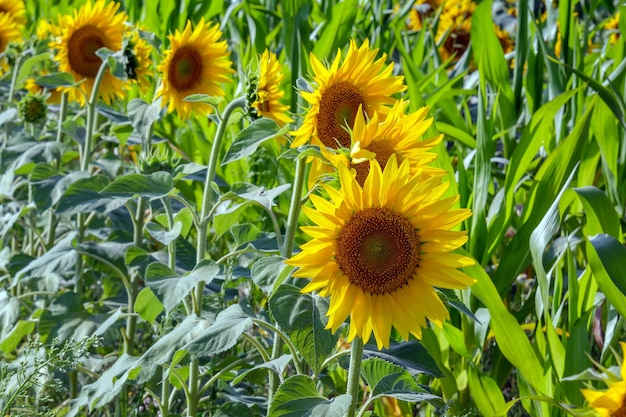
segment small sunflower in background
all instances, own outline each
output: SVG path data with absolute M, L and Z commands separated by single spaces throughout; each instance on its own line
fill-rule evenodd
M 593 410 L 602 417 L 619 417 L 626 416 L 626 342 L 620 342 L 623 356 L 621 361 L 620 376 L 615 375 L 608 373 L 606 382 L 609 388 L 606 392 L 593 389 L 581 389 L 582 393 Z
M 125 46 L 124 55 L 127 61 L 125 67 L 130 84 L 137 84 L 142 92 L 146 91 L 152 84 L 154 74 L 151 66 L 152 62 L 151 58 L 152 48 L 146 40 L 141 37 L 138 28 L 133 28 L 128 30 L 126 35 L 127 39 Z
M 78 86 L 67 89 L 70 100 L 84 105 L 91 94 L 97 73 L 102 63 L 102 59 L 96 55 L 96 51 L 104 47 L 114 51 L 119 51 L 122 47 L 127 17 L 125 12 L 118 12 L 119 4 L 115 3 L 106 4 L 104 0 L 98 0 L 94 3 L 89 1 L 70 16 L 62 16 L 59 23 L 59 31 L 60 35 L 49 45 L 57 50 L 55 58 L 59 63 L 59 71 L 71 73 L 76 81 L 83 81 Z M 124 82 L 114 76 L 107 70 L 101 83 L 98 95 L 109 105 L 114 98 L 123 98 Z
M 309 143 L 330 148 L 350 147 L 350 135 L 347 129 L 352 127 L 360 106 L 369 117 L 377 111 L 383 113 L 386 107 L 391 106 L 395 100 L 392 96 L 405 90 L 402 76 L 393 76 L 393 64 L 385 65 L 386 55 L 376 60 L 378 49 L 370 49 L 368 39 L 359 48 L 352 39 L 347 54 L 342 63 L 340 49 L 331 65 L 328 69 L 311 53 L 310 58 L 316 86 L 312 92 L 303 91 L 301 95 L 311 106 L 305 116 L 301 127 L 293 133 L 294 139 L 291 146 L 296 147 Z
M 340 185 L 339 191 L 327 185 L 322 186 L 332 201 L 313 195 L 311 200 L 316 208 L 303 207 L 304 212 L 314 225 L 302 227 L 303 231 L 313 239 L 301 246 L 302 251 L 285 262 L 290 265 L 300 267 L 293 276 L 312 280 L 301 290 L 305 292 L 318 291 L 320 295 L 330 297 L 327 328 L 335 332 L 350 317 L 348 342 L 359 336 L 366 344 L 373 332 L 378 348 L 389 347 L 392 326 L 405 341 L 411 334 L 420 339 L 428 320 L 439 326 L 450 314 L 434 288 L 464 288 L 474 283 L 473 278 L 456 269 L 474 264 L 473 259 L 449 252 L 462 246 L 467 240 L 466 232 L 451 230 L 472 214 L 469 209 L 452 209 L 458 200 L 458 196 L 443 198 L 449 184 L 438 175 L 426 179 L 419 175 L 411 175 L 408 159 L 398 165 L 396 156 L 392 154 L 383 171 L 377 161 L 372 160 L 365 183 L 362 187 L 346 166 L 338 166 Z
M 0 53 L 5 52 L 10 42 L 15 41 L 21 38 L 20 28 L 11 18 L 9 14 L 5 13 L 0 13 Z M 0 57 L 0 76 L 9 71 L 9 65 L 6 57 Z
M 169 35 L 170 48 L 165 51 L 163 60 L 158 68 L 162 78 L 162 82 L 157 92 L 157 96 L 163 97 L 162 106 L 167 106 L 168 114 L 176 110 L 181 119 L 188 119 L 193 111 L 200 113 L 208 114 L 212 112 L 212 106 L 206 103 L 195 103 L 183 101 L 185 97 L 195 94 L 202 94 L 215 97 L 222 97 L 226 94 L 220 84 L 230 82 L 233 71 L 226 40 L 220 40 L 223 34 L 219 29 L 218 25 L 207 22 L 202 18 L 192 31 L 192 24 L 189 20 L 182 32 L 177 30 L 173 35 Z
M 616 44 L 620 36 L 619 23 L 620 16 L 620 12 L 617 10 L 616 14 L 609 19 L 604 26 L 604 29 L 610 32 L 609 40 L 611 44 Z
M 9 16 L 9 18 L 19 26 L 25 25 L 26 21 L 26 14 L 25 5 L 23 0 L 0 0 L 0 14 L 5 14 Z
M 463 1 L 458 3 L 446 4 L 442 13 L 439 19 L 436 38 L 438 43 L 440 44 L 439 51 L 442 60 L 452 59 L 455 63 L 462 56 L 469 46 L 471 33 L 471 17 L 476 5 L 470 1 Z
M 251 113 L 253 117 L 264 117 L 272 119 L 281 127 L 293 121 L 287 114 L 288 106 L 283 104 L 279 101 L 284 97 L 284 91 L 279 87 L 284 76 L 281 70 L 281 66 L 275 54 L 266 49 L 261 55 L 259 59 L 258 77 L 251 77 L 251 84 L 250 89 L 251 96 L 248 101 L 250 102 Z

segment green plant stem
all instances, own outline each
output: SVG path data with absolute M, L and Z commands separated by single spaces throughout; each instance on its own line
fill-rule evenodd
M 17 80 L 22 56 L 20 53 L 16 58 L 9 90 L 8 101 L 9 103 L 13 101 L 15 92 L 17 85 Z
M 124 345 L 124 352 L 130 355 L 132 355 L 134 348 L 135 331 L 137 320 L 137 316 L 134 311 L 134 305 L 137 295 L 140 278 L 139 273 L 137 272 L 132 274 L 130 282 L 130 294 L 127 307 L 128 312 Z M 134 232 L 133 235 L 133 243 L 135 247 L 140 248 L 142 245 L 143 240 L 145 209 L 145 198 L 139 197 L 133 223 Z
M 171 388 L 169 381 L 168 370 L 164 368 L 162 373 L 161 384 L 161 396 L 159 404 L 161 415 L 165 416 L 169 415 L 169 399 Z M 174 223 L 174 217 L 171 206 L 171 199 L 167 197 L 162 200 L 165 212 L 167 217 L 169 230 L 172 230 Z M 168 265 L 170 269 L 175 270 L 176 264 L 176 241 L 174 240 L 168 244 Z M 166 312 L 166 322 L 168 316 Z
M 246 105 L 246 97 L 240 97 L 230 102 L 224 110 L 213 141 L 208 163 L 202 203 L 200 210 L 199 223 L 199 227 L 197 233 L 197 253 L 196 264 L 199 264 L 205 258 L 206 248 L 206 241 L 210 216 L 207 215 L 211 209 L 213 197 L 213 191 L 211 187 L 216 171 L 221 143 L 230 117 L 235 109 L 242 108 Z M 187 401 L 187 416 L 192 417 L 196 417 L 199 401 L 199 385 L 200 381 L 199 360 L 195 357 L 190 364 Z M 193 305 L 194 313 L 199 317 L 201 313 L 203 301 L 202 301 L 205 282 L 201 281 L 197 285 L 193 294 Z
M 250 356 L 237 360 L 231 363 L 223 368 L 212 376 L 199 391 L 202 394 L 223 375 L 233 369 L 237 367 L 253 361 L 257 359 L 261 355 L 250 355 Z
M 364 347 L 362 339 L 356 336 L 352 343 L 351 350 L 350 364 L 348 373 L 347 392 L 351 397 L 351 401 L 350 406 L 346 415 L 348 417 L 354 417 L 358 400 L 358 396 L 360 381 L 360 374 L 363 351 Z
M 265 321 L 257 319 L 253 319 L 253 322 L 258 326 L 263 327 L 270 330 L 270 331 L 274 332 L 275 336 L 277 335 L 283 345 L 286 344 L 293 357 L 294 365 L 298 374 L 303 374 L 302 367 L 297 355 L 297 350 L 286 334 L 282 331 L 279 327 Z M 272 360 L 281 356 L 279 355 L 276 357 L 272 356 Z
M 281 255 L 286 258 L 291 257 L 293 250 L 295 238 L 302 201 L 301 198 L 304 181 L 304 175 L 306 166 L 303 158 L 298 158 L 296 164 L 295 175 L 292 190 L 292 194 L 285 235 L 281 252 Z M 273 396 L 277 389 L 280 382 L 278 375 L 270 370 L 269 372 L 268 402 L 271 403 Z M 272 359 L 276 359 L 282 355 L 283 351 L 284 343 L 278 332 L 274 332 L 274 337 L 272 353 Z M 294 363 L 299 362 L 294 351 Z
M 68 93 L 64 92 L 61 97 L 60 108 L 57 125 L 57 131 L 56 142 L 61 143 L 64 135 L 62 127 L 65 120 L 67 116 L 68 102 Z
M 91 93 L 90 99 L 87 106 L 87 114 L 85 138 L 81 155 L 81 171 L 87 171 L 88 169 L 91 151 L 96 117 L 96 106 L 99 88 L 106 72 L 108 66 L 106 61 L 103 61 L 99 68 L 98 72 L 95 78 L 93 87 Z

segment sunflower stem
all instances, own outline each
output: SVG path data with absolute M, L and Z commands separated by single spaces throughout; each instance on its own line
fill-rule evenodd
M 348 417 L 354 417 L 355 415 L 358 398 L 359 387 L 360 383 L 360 372 L 364 346 L 361 338 L 356 336 L 351 345 L 351 351 L 350 364 L 348 373 L 347 392 L 351 397 L 351 401 L 350 406 L 346 415 Z
M 197 236 L 197 253 L 196 264 L 199 264 L 205 258 L 206 246 L 206 241 L 213 197 L 213 191 L 211 187 L 215 174 L 222 140 L 230 117 L 234 110 L 245 107 L 246 103 L 246 97 L 241 97 L 233 100 L 226 106 L 219 124 L 213 141 L 208 163 L 202 203 L 200 208 L 199 225 Z M 196 417 L 199 400 L 199 382 L 200 384 L 199 360 L 196 358 L 191 361 L 188 385 L 187 408 L 187 416 L 192 417 Z M 203 293 L 205 282 L 201 281 L 196 286 L 193 296 L 193 312 L 199 317 L 201 313 L 203 301 Z
M 303 158 L 299 158 L 296 162 L 295 176 L 293 184 L 291 202 L 288 217 L 285 235 L 281 251 L 281 255 L 286 258 L 291 257 L 293 250 L 295 238 L 302 201 L 301 197 L 304 183 L 304 175 L 306 166 Z M 284 346 L 284 342 L 278 332 L 274 332 L 274 337 L 272 353 L 272 359 L 276 359 L 282 355 Z M 272 398 L 277 389 L 280 382 L 279 376 L 275 373 L 269 370 L 269 379 L 268 402 L 271 403 Z M 297 362 L 297 358 L 294 356 L 294 362 Z
M 62 127 L 65 120 L 67 116 L 68 104 L 68 92 L 63 92 L 61 96 L 60 108 L 58 118 L 57 133 L 56 138 L 56 142 L 61 143 L 64 135 Z
M 89 101 L 87 107 L 87 116 L 85 138 L 83 146 L 83 151 L 81 157 L 81 171 L 88 171 L 89 159 L 91 152 L 92 142 L 94 131 L 96 115 L 96 105 L 100 86 L 106 72 L 108 65 L 105 59 L 100 66 L 97 74 L 95 78 Z

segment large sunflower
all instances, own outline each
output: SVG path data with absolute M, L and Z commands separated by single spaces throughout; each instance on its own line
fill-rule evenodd
M 280 88 L 280 84 L 284 76 L 281 71 L 281 67 L 276 55 L 272 52 L 265 50 L 260 58 L 257 85 L 255 91 L 256 98 L 250 106 L 255 109 L 257 115 L 272 119 L 281 127 L 293 120 L 287 114 L 288 106 L 280 102 L 284 95 L 284 91 Z
M 24 2 L 23 0 L 0 0 L 0 14 L 8 14 L 12 21 L 19 25 L 24 25 L 26 22 L 26 12 Z
M 20 34 L 19 26 L 12 20 L 9 14 L 5 13 L 0 13 L 0 54 L 4 52 L 11 41 L 19 39 L 21 35 Z M 9 65 L 7 61 L 6 57 L 0 57 L 0 76 L 9 71 Z
M 620 372 L 621 379 L 616 378 L 607 382 L 609 389 L 605 391 L 599 391 L 591 389 L 583 389 L 582 392 L 591 407 L 602 417 L 622 417 L 626 416 L 626 342 L 619 342 L 622 348 L 623 356 Z
M 358 48 L 352 39 L 347 54 L 341 65 L 341 50 L 327 69 L 312 53 L 310 57 L 316 88 L 313 92 L 302 92 L 302 97 L 311 105 L 300 128 L 291 134 L 295 135 L 291 147 L 298 147 L 310 141 L 314 144 L 334 148 L 350 146 L 350 136 L 346 128 L 351 128 L 360 105 L 367 116 L 372 116 L 375 111 L 384 112 L 387 105 L 391 105 L 395 101 L 392 95 L 403 91 L 407 88 L 403 83 L 403 76 L 392 76 L 393 65 L 385 66 L 386 54 L 376 60 L 378 49 L 369 50 L 369 41 L 366 39 L 362 46 Z
M 102 46 L 114 51 L 119 51 L 122 47 L 123 39 L 127 17 L 124 11 L 118 13 L 119 3 L 106 4 L 104 0 L 97 0 L 94 4 L 90 0 L 71 16 L 63 16 L 60 20 L 59 26 L 60 36 L 50 45 L 58 50 L 55 58 L 59 63 L 59 71 L 71 73 L 76 81 L 82 81 L 77 88 L 68 88 L 70 101 L 76 101 L 83 105 L 91 94 L 96 76 L 102 63 L 102 59 L 95 54 Z M 101 83 L 98 95 L 108 104 L 115 98 L 123 97 L 124 85 L 123 81 L 115 77 L 107 70 Z
M 448 182 L 441 183 L 441 176 L 424 177 L 410 174 L 410 165 L 407 159 L 399 167 L 395 156 L 391 156 L 383 172 L 377 161 L 372 161 L 369 173 L 363 187 L 358 183 L 347 167 L 339 166 L 340 190 L 323 186 L 333 201 L 327 201 L 314 195 L 310 197 L 316 208 L 303 207 L 304 212 L 315 225 L 301 228 L 313 239 L 301 247 L 302 251 L 286 262 L 291 265 L 300 267 L 293 276 L 312 279 L 301 291 L 307 292 L 318 291 L 320 295 L 330 297 L 328 328 L 335 332 L 350 315 L 349 342 L 357 336 L 367 342 L 373 332 L 379 348 L 389 346 L 391 327 L 395 328 L 403 339 L 408 339 L 410 333 L 419 339 L 428 319 L 439 326 L 450 315 L 434 288 L 464 288 L 475 281 L 456 269 L 474 264 L 471 258 L 449 252 L 463 245 L 467 239 L 465 232 L 450 230 L 472 214 L 469 209 L 452 209 L 459 197 L 442 198 L 448 187 Z
M 219 97 L 226 95 L 220 84 L 230 81 L 229 75 L 233 72 L 226 41 L 220 41 L 222 34 L 217 25 L 205 22 L 203 17 L 193 30 L 189 20 L 183 32 L 176 30 L 175 35 L 169 35 L 170 49 L 165 51 L 164 58 L 158 68 L 162 76 L 162 83 L 156 94 L 163 97 L 162 106 L 168 105 L 168 112 L 177 111 L 180 118 L 186 119 L 191 115 L 192 109 L 206 114 L 211 112 L 212 108 L 209 104 L 186 102 L 184 98 L 193 94 L 202 94 Z

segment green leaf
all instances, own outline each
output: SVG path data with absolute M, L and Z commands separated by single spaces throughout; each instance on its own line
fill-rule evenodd
M 7 336 L 2 338 L 0 342 L 0 350 L 7 356 L 13 352 L 17 347 L 24 337 L 32 333 L 35 328 L 35 322 L 28 320 L 19 320 L 13 329 L 9 332 Z
M 237 136 L 226 153 L 222 162 L 222 165 L 242 159 L 253 154 L 262 143 L 287 133 L 290 126 L 286 126 L 281 129 L 274 120 L 266 118 L 261 118 L 256 120 L 246 128 L 239 132 Z
M 163 310 L 164 307 L 148 286 L 147 288 L 142 289 L 135 300 L 134 309 L 142 319 L 154 325 L 155 320 Z
M 16 85 L 20 85 L 34 72 L 34 68 L 42 62 L 50 61 L 50 56 L 49 52 L 44 52 L 30 57 L 26 60 L 19 66 L 19 70 Z
M 492 416 L 500 409 L 505 406 L 505 400 L 501 389 L 495 381 L 490 377 L 477 370 L 475 366 L 469 366 L 467 370 L 468 372 L 468 384 L 470 388 L 474 402 L 481 414 L 485 416 Z
M 128 103 L 127 110 L 129 119 L 133 127 L 139 134 L 143 136 L 150 131 L 151 126 L 160 118 L 160 114 L 161 108 L 157 101 L 150 104 L 141 99 L 133 99 Z
M 99 327 L 100 322 L 105 320 L 98 321 L 96 317 L 89 314 L 84 308 L 80 296 L 73 292 L 67 292 L 62 294 L 52 302 L 48 308 L 43 313 L 40 318 L 39 327 L 42 342 L 58 337 L 62 342 L 74 338 L 80 339 L 91 336 L 95 330 Z
M 598 285 L 607 298 L 619 312 L 622 316 L 626 315 L 626 247 L 613 237 L 605 234 L 600 234 L 589 238 L 587 245 L 587 256 L 594 276 Z
M 77 232 L 70 232 L 51 249 L 43 255 L 33 260 L 16 274 L 16 282 L 26 277 L 40 277 L 51 273 L 62 274 L 74 267 L 77 258 L 75 249 L 72 244 Z
M 8 335 L 17 321 L 20 315 L 21 304 L 18 298 L 11 296 L 7 291 L 3 290 L 0 293 L 0 339 L 2 339 Z
M 36 80 L 36 84 L 48 89 L 54 89 L 58 87 L 64 87 L 71 86 L 75 85 L 75 80 L 71 73 L 60 72 L 42 75 Z
M 587 234 L 590 235 L 601 233 L 605 233 L 615 238 L 621 237 L 621 227 L 619 217 L 613 205 L 603 191 L 593 186 L 585 186 L 587 187 L 574 188 L 574 190 L 579 197 L 583 205 L 585 214 L 587 219 Z
M 299 288 L 288 284 L 282 284 L 269 300 L 270 311 L 275 320 L 287 333 L 304 358 L 316 374 L 320 373 L 322 363 L 332 353 L 338 338 L 325 328 L 327 322 L 326 313 L 328 309 L 328 301 L 324 298 L 314 294 L 302 294 Z
M 185 346 L 184 349 L 197 356 L 206 356 L 222 352 L 233 347 L 242 333 L 250 329 L 253 324 L 252 317 L 245 313 L 239 304 L 234 304 L 219 313 L 214 322 L 207 328 L 201 332 L 199 336 Z
M 216 106 L 225 100 L 223 97 L 206 95 L 207 94 L 192 94 L 187 96 L 182 100 L 185 101 L 195 103 L 203 103 L 210 104 Z
M 235 247 L 239 248 L 246 243 L 254 241 L 260 237 L 262 233 L 260 229 L 254 225 L 250 223 L 246 223 L 244 224 L 235 224 L 230 227 L 230 232 L 234 238 L 235 242 Z
M 417 341 L 410 341 L 398 344 L 393 344 L 387 349 L 383 349 L 379 351 L 375 345 L 365 345 L 364 357 L 377 357 L 406 369 L 412 374 L 423 373 L 439 378 L 444 376 L 434 360 L 423 345 Z
M 117 178 L 114 182 L 102 190 L 101 194 L 106 197 L 127 198 L 133 198 L 137 195 L 154 199 L 163 197 L 173 190 L 173 180 L 171 175 L 166 172 L 159 171 L 148 175 L 134 173 L 125 175 Z
M 331 400 L 326 399 L 319 394 L 315 382 L 311 377 L 303 375 L 294 375 L 286 380 L 281 384 L 272 400 L 267 417 L 344 417 L 348 410 L 350 403 L 350 396 L 345 394 L 337 396 Z
M 286 268 L 293 271 L 293 268 L 287 266 L 284 262 L 285 258 L 277 256 L 269 256 L 267 257 L 261 258 L 255 261 L 251 269 L 251 276 L 254 283 L 267 293 L 271 293 L 279 277 L 282 275 Z
M 359 8 L 358 0 L 349 0 L 335 3 L 330 12 L 330 19 L 322 29 L 322 34 L 319 40 L 315 44 L 313 50 L 313 54 L 320 60 L 330 59 L 330 54 L 347 43 L 350 38 Z
M 110 180 L 106 176 L 100 175 L 96 175 L 92 177 L 79 179 L 75 182 L 69 185 L 59 200 L 57 207 L 57 213 L 61 213 L 69 215 L 81 213 L 100 212 L 107 213 L 120 207 L 124 204 L 124 201 L 116 200 L 110 197 L 103 196 L 99 192 L 110 184 Z
M 215 276 L 219 273 L 219 268 L 212 260 L 204 260 L 191 272 L 183 276 L 179 275 L 166 266 L 158 262 L 152 263 L 146 268 L 145 276 L 146 284 L 150 289 L 152 289 L 167 311 L 171 311 L 177 307 L 180 302 L 201 282 L 210 283 Z
M 182 228 L 182 222 L 175 222 L 171 230 L 164 230 L 162 226 L 154 222 L 148 222 L 146 225 L 146 229 L 151 236 L 156 240 L 163 244 L 163 245 L 167 245 L 176 239 L 180 236 Z

